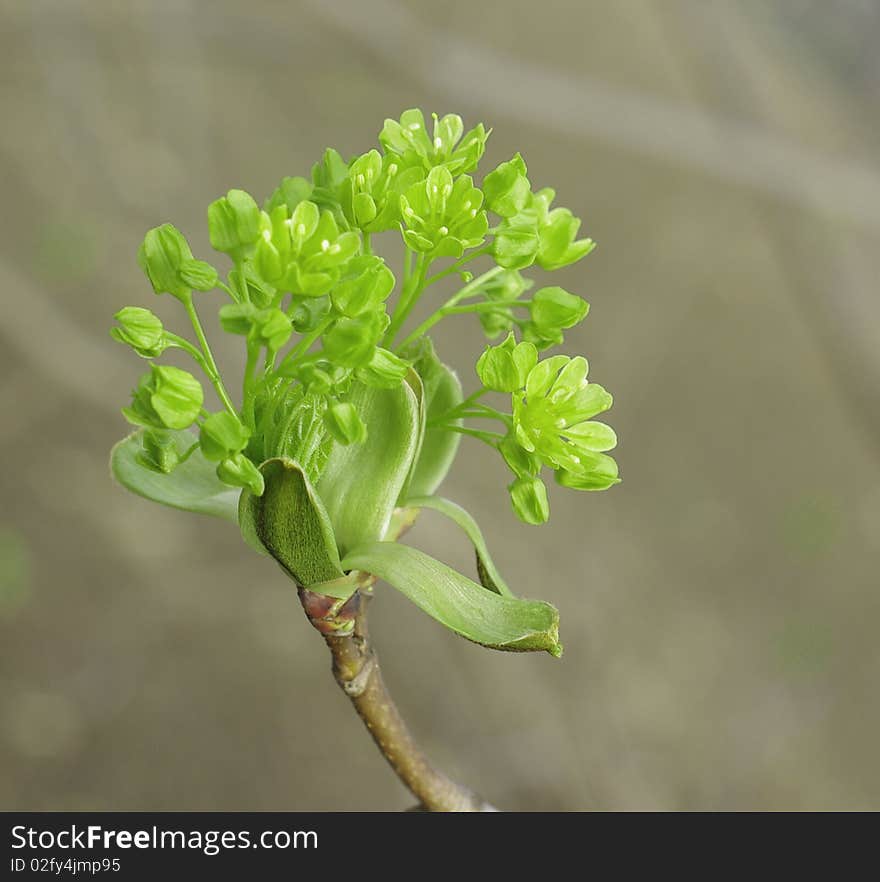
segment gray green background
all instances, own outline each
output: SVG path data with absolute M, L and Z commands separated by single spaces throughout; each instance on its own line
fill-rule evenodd
M 565 351 L 587 353 L 594 378 L 612 390 L 623 484 L 602 495 L 552 492 L 552 521 L 543 529 L 521 526 L 509 511 L 501 460 L 467 439 L 444 492 L 478 516 L 499 564 L 518 593 L 552 600 L 561 610 L 565 657 L 492 654 L 448 633 L 386 587 L 373 604 L 373 627 L 390 686 L 432 758 L 506 810 L 880 808 L 878 594 L 880 515 L 880 111 L 880 7 L 871 2 L 662 2 L 267 0 L 0 0 L 0 499 L 0 807 L 8 809 L 402 809 L 411 803 L 330 678 L 327 654 L 279 570 L 248 551 L 228 524 L 165 510 L 125 494 L 107 477 L 107 450 L 127 429 L 118 412 L 143 365 L 106 336 L 113 312 L 127 304 L 149 305 L 170 320 L 175 306 L 153 297 L 133 258 L 146 228 L 172 219 L 206 255 L 205 206 L 232 185 L 263 195 L 285 174 L 304 174 L 326 145 L 346 155 L 371 148 L 383 119 L 413 105 L 492 125 L 488 166 L 522 150 L 536 186 L 554 185 L 600 248 L 558 276 L 593 305 Z M 456 531 L 429 513 L 411 536 L 423 548 L 470 573 L 471 551 Z M 475 322 L 462 318 L 443 326 L 437 344 L 467 383 L 482 342 Z M 214 335 L 226 370 L 239 369 L 237 342 Z

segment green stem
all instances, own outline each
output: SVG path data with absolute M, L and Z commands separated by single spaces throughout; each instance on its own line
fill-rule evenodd
M 188 297 L 184 299 L 183 303 L 199 342 L 203 358 L 200 364 L 209 378 L 225 408 L 231 413 L 237 416 L 237 412 L 225 388 L 205 334 L 194 305 L 191 292 Z M 194 355 L 195 348 L 188 344 L 182 347 Z M 182 338 L 178 338 L 178 345 L 183 342 Z
M 391 348 L 395 337 L 417 301 L 424 287 L 426 274 L 430 261 L 425 254 L 421 253 L 417 256 L 415 269 L 404 286 L 400 300 L 397 304 L 383 342 L 386 347 Z
M 491 311 L 488 304 L 477 304 L 472 307 L 455 307 L 460 301 L 478 295 L 482 287 L 489 281 L 504 270 L 500 267 L 495 267 L 471 281 L 450 298 L 436 311 L 418 326 L 404 339 L 399 348 L 404 346 L 419 338 L 445 317 L 452 314 L 458 314 L 466 312 L 479 312 L 481 307 L 484 311 Z M 499 309 L 500 305 L 492 304 L 490 308 Z M 431 278 L 437 279 L 439 274 Z
M 237 303 L 241 302 L 240 295 L 232 288 L 224 282 L 218 280 L 218 287 L 227 293 L 233 301 Z
M 367 232 L 363 232 L 363 249 L 365 255 L 372 255 L 371 240 L 371 234 Z
M 327 317 L 316 328 L 306 334 L 282 360 L 279 366 L 279 371 L 283 370 L 287 365 L 294 363 L 300 359 L 333 321 L 333 317 Z
M 503 435 L 496 433 L 479 430 L 453 424 L 442 424 L 434 427 L 458 433 L 476 438 L 486 443 L 493 448 L 497 448 L 498 443 L 504 439 Z
M 457 272 L 465 265 L 472 260 L 491 252 L 491 247 L 487 246 L 468 255 L 460 259 L 448 267 L 427 279 L 424 286 L 426 288 L 448 276 Z
M 243 397 L 242 418 L 245 424 L 251 429 L 255 429 L 254 410 L 254 396 L 253 381 L 260 350 L 259 344 L 248 340 L 247 345 L 247 357 L 243 381 Z

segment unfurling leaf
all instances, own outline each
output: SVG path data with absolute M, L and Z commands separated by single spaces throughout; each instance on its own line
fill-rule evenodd
M 435 496 L 408 498 L 405 507 L 418 509 L 425 508 L 432 509 L 449 518 L 463 530 L 475 548 L 478 572 L 481 584 L 486 588 L 498 594 L 514 596 L 495 565 L 490 555 L 482 533 L 476 521 L 464 508 L 449 500 Z
M 300 466 L 292 460 L 276 458 L 263 463 L 260 469 L 265 483 L 265 490 L 260 497 L 246 490 L 242 494 L 239 509 L 239 517 L 243 534 L 247 537 L 256 537 L 287 573 L 302 587 L 341 579 L 345 575 L 341 568 L 332 526 L 323 504 Z
M 489 648 L 511 651 L 529 651 L 542 650 L 558 657 L 563 652 L 558 637 L 558 612 L 552 605 L 539 601 L 523 600 L 494 593 L 420 551 L 395 542 L 372 542 L 356 548 L 343 557 L 342 566 L 345 570 L 357 570 L 374 575 L 386 581 L 444 626 L 466 638 Z
M 143 464 L 145 430 L 139 430 L 116 444 L 111 453 L 111 471 L 114 478 L 129 491 L 152 501 L 175 508 L 237 521 L 239 490 L 230 488 L 217 477 L 214 464 L 208 461 L 197 447 L 197 437 L 190 431 L 168 432 L 166 437 L 174 446 L 175 454 L 179 462 L 170 473 L 164 474 Z

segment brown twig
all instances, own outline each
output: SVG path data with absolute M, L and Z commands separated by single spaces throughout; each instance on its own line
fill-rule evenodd
M 480 812 L 497 810 L 468 788 L 456 783 L 434 767 L 416 743 L 386 688 L 375 652 L 370 641 L 367 623 L 367 607 L 371 596 L 369 587 L 363 587 L 341 606 L 331 598 L 300 588 L 299 597 L 309 619 L 322 634 L 331 652 L 333 674 L 339 686 L 350 699 L 380 750 L 403 783 L 419 801 L 420 807 L 427 811 L 444 812 Z

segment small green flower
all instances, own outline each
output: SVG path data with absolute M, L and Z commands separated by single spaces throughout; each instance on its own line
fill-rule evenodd
M 513 395 L 513 422 L 516 439 L 525 450 L 536 455 L 549 467 L 581 474 L 595 463 L 594 454 L 613 449 L 618 441 L 611 428 L 601 423 L 591 422 L 591 418 L 611 408 L 612 398 L 600 385 L 587 382 L 588 364 L 582 356 L 571 358 L 560 355 L 542 361 L 529 373 L 524 392 Z
M 441 118 L 432 113 L 434 124 L 432 138 L 428 133 L 423 114 L 419 109 L 409 109 L 402 114 L 399 122 L 386 118 L 379 140 L 386 152 L 400 157 L 406 165 L 421 165 L 426 171 L 442 164 L 453 174 L 473 171 L 483 154 L 489 133 L 481 123 L 465 135 L 462 119 L 456 114 L 448 114 Z
M 537 263 L 543 269 L 552 271 L 569 265 L 579 260 L 593 250 L 595 243 L 589 238 L 575 241 L 581 222 L 579 218 L 574 217 L 570 210 L 563 208 L 558 208 L 551 210 L 539 227 L 540 244 L 537 256 Z
M 529 373 L 536 365 L 538 358 L 537 348 L 527 341 L 516 344 L 512 331 L 501 345 L 488 347 L 480 357 L 476 366 L 476 371 L 483 385 L 489 390 L 512 393 L 524 387 Z
M 535 344 L 541 350 L 563 343 L 563 330 L 573 327 L 585 318 L 589 310 L 589 304 L 581 298 L 556 286 L 541 289 L 534 294 L 530 308 L 531 320 L 524 326 L 524 337 Z
M 424 171 L 419 167 L 407 168 L 394 153 L 383 156 L 376 150 L 372 150 L 356 158 L 349 165 L 348 176 L 341 186 L 341 202 L 344 215 L 350 224 L 368 233 L 379 232 L 397 227 L 400 221 L 400 195 L 410 186 L 424 177 Z
M 126 307 L 115 314 L 114 318 L 118 321 L 119 327 L 110 328 L 111 337 L 119 342 L 129 346 L 140 356 L 144 358 L 154 358 L 159 356 L 169 345 L 161 320 L 148 309 L 136 307 Z
M 285 206 L 276 206 L 270 215 L 263 213 L 261 220 L 261 230 L 254 257 L 256 266 L 263 277 L 278 289 L 300 295 L 319 297 L 328 293 L 338 281 L 342 268 L 360 249 L 360 236 L 352 231 L 341 232 L 333 213 L 329 210 L 321 211 L 316 203 L 302 200 L 288 218 Z
M 251 341 L 267 347 L 271 352 L 276 352 L 286 344 L 292 333 L 292 325 L 291 318 L 278 308 L 268 308 L 260 309 L 249 303 L 239 303 L 223 305 L 219 311 L 220 326 L 228 333 L 246 336 Z
M 366 367 L 371 361 L 377 344 L 388 325 L 388 315 L 383 311 L 366 313 L 354 318 L 343 318 L 337 321 L 323 337 L 325 355 L 335 364 L 350 368 Z
M 332 293 L 332 304 L 341 314 L 351 317 L 379 308 L 390 295 L 395 285 L 394 275 L 381 257 L 364 255 L 352 258 L 346 265 L 339 281 Z
M 446 166 L 437 166 L 431 170 L 426 180 L 410 187 L 400 199 L 402 215 L 407 228 L 402 233 L 407 246 L 417 252 L 428 253 L 435 257 L 443 256 L 460 257 L 465 250 L 479 246 L 484 240 L 488 230 L 488 222 L 485 211 L 481 209 L 484 194 L 474 186 L 470 177 L 465 174 L 453 182 L 453 178 Z
M 153 365 L 150 372 L 142 376 L 133 395 L 131 406 L 122 410 L 123 414 L 130 423 L 148 428 L 163 429 L 184 429 L 193 424 L 200 413 L 203 402 L 203 390 L 198 380 L 186 371 L 174 367 Z
M 556 194 L 551 188 L 545 188 L 535 193 L 531 193 L 518 213 L 508 216 L 500 226 L 493 243 L 493 254 L 498 264 L 511 269 L 522 269 L 536 262 L 544 270 L 555 270 L 576 262 L 594 249 L 595 243 L 590 239 L 575 240 L 581 221 L 565 208 L 549 209 Z

